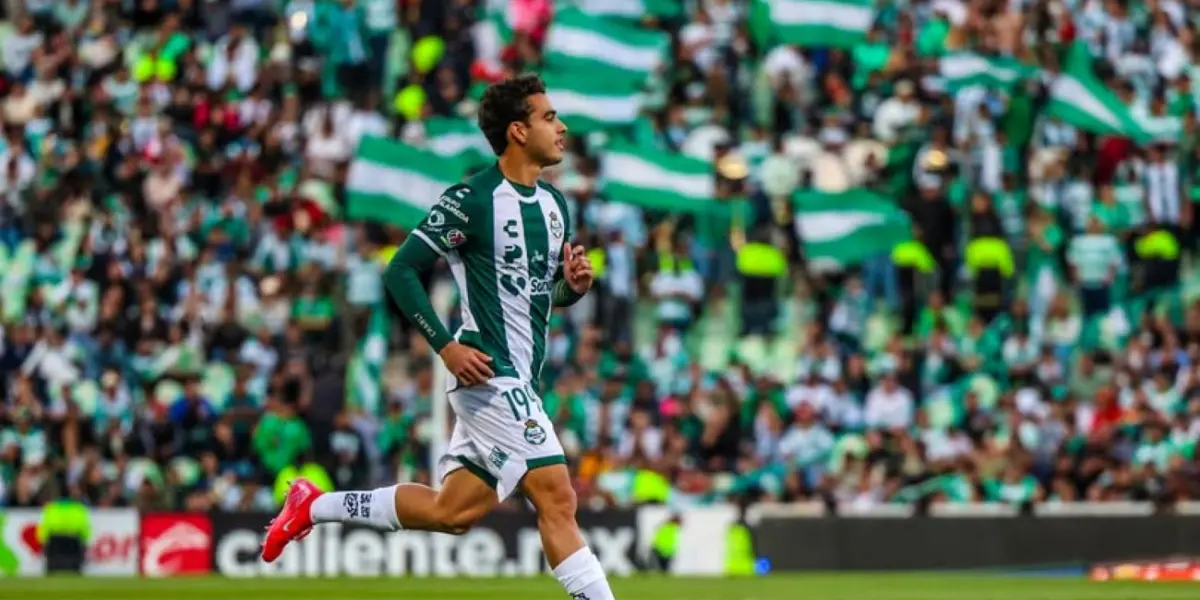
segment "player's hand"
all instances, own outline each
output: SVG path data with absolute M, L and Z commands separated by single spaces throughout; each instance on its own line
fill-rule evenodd
M 454 341 L 452 341 L 443 348 L 439 354 L 448 369 L 462 385 L 469 386 L 485 383 L 494 375 L 489 365 L 492 361 L 491 357 L 482 352 Z
M 589 291 L 594 281 L 593 267 L 583 246 L 579 245 L 572 247 L 568 242 L 564 246 L 564 276 L 572 290 L 581 295 Z

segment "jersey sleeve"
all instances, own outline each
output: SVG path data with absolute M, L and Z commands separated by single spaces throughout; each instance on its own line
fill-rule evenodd
M 474 191 L 468 185 L 460 184 L 447 189 L 441 196 L 412 234 L 441 256 L 470 244 L 473 236 L 473 230 L 468 207 L 474 199 Z

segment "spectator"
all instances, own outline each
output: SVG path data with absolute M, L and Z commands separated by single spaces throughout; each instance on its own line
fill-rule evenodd
M 914 403 L 911 391 L 899 386 L 896 373 L 889 371 L 884 373 L 880 383 L 870 391 L 866 398 L 864 419 L 867 426 L 893 430 L 906 428 L 911 425 L 913 421 Z
M 703 291 L 703 282 L 684 246 L 680 243 L 675 243 L 671 252 L 661 253 L 658 258 L 658 267 L 650 283 L 651 292 L 658 304 L 657 316 L 660 325 L 677 330 L 685 331 L 692 323 L 695 310 L 702 299 Z
M 1067 259 L 1072 272 L 1072 278 L 1079 287 L 1084 318 L 1090 318 L 1109 310 L 1111 303 L 1111 286 L 1124 264 L 1124 258 L 1117 240 L 1111 233 L 1106 233 L 1099 219 L 1091 216 L 1088 221 L 1086 235 L 1075 237 L 1071 242 L 1067 250 Z
M 834 439 L 831 433 L 817 421 L 818 414 L 812 404 L 801 403 L 796 406 L 795 421 L 779 441 L 778 458 L 790 463 L 799 470 L 805 484 L 810 487 L 818 487 L 824 474 L 824 467 L 834 446 Z
M 184 455 L 195 456 L 211 446 L 212 427 L 216 420 L 216 413 L 210 401 L 201 393 L 199 378 L 190 378 L 185 382 L 184 393 L 170 408 L 170 420 L 180 431 L 183 442 L 180 450 Z
M 300 456 L 311 448 L 312 441 L 309 429 L 296 414 L 296 407 L 290 402 L 276 397 L 268 400 L 268 411 L 259 422 L 253 434 L 253 445 L 257 458 L 270 473 L 277 474 L 283 469 L 293 464 Z
M 36 30 L 34 20 L 28 16 L 24 16 L 18 19 L 16 30 L 13 34 L 7 37 L 4 43 L 3 53 L 6 72 L 13 79 L 27 82 L 32 76 L 33 63 L 37 48 L 42 45 L 44 37 L 40 31 Z

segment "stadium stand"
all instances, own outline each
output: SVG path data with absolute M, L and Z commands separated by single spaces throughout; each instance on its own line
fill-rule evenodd
M 547 178 L 567 195 L 577 231 L 602 275 L 597 293 L 555 319 L 542 383 L 545 408 L 556 416 L 584 504 L 617 507 L 650 501 L 685 506 L 727 499 L 818 500 L 849 507 L 918 502 L 1049 502 L 1196 499 L 1200 411 L 1200 272 L 1195 263 L 1200 39 L 1189 2 L 1044 2 L 829 2 L 828 23 L 792 18 L 789 2 L 726 0 L 163 0 L 144 2 L 7 2 L 0 37 L 0 108 L 6 131 L 0 146 L 0 380 L 0 506 L 33 507 L 59 497 L 140 509 L 273 510 L 292 474 L 303 473 L 328 487 L 363 488 L 394 479 L 427 481 L 433 365 L 423 341 L 390 312 L 379 276 L 415 213 L 489 157 L 471 118 L 482 86 L 509 73 L 539 71 L 573 134 L 570 157 Z

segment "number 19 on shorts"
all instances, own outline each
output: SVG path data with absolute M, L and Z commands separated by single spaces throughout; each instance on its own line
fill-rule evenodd
M 522 388 L 514 388 L 514 389 L 503 391 L 502 395 L 507 402 L 512 412 L 514 419 L 519 421 L 530 417 L 533 412 L 541 412 L 540 403 Z

